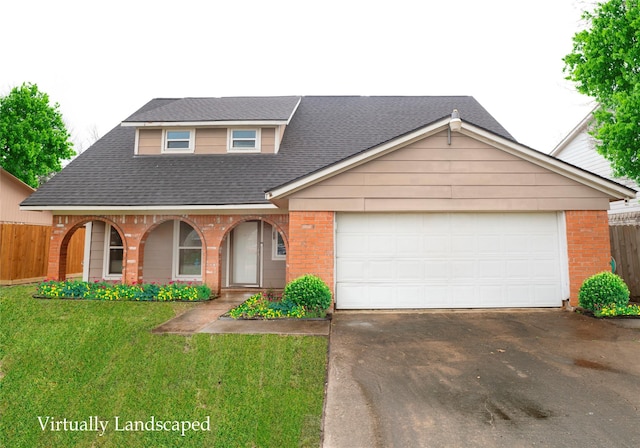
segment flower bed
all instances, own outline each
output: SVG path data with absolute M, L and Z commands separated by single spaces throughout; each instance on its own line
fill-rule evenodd
M 67 299 L 87 299 L 117 301 L 205 301 L 211 299 L 211 291 L 209 287 L 203 284 L 198 284 L 174 282 L 165 285 L 151 284 L 143 284 L 129 285 L 120 283 L 102 282 L 89 282 L 69 280 L 65 281 L 46 281 L 38 285 L 37 290 L 34 297 L 50 299 L 54 298 Z
M 283 302 L 280 298 L 269 296 L 261 292 L 250 297 L 244 302 L 231 310 L 227 313 L 229 317 L 236 319 L 257 319 L 255 318 L 270 319 L 281 318 L 286 317 L 301 318 L 305 317 L 305 311 L 304 307 L 287 302 Z
M 304 307 L 271 295 L 260 292 L 250 297 L 246 301 L 234 308 L 223 316 L 235 319 L 268 319 L 291 318 L 300 318 L 304 319 L 317 318 L 323 319 L 327 317 L 326 311 L 309 310 Z
M 640 305 L 636 304 L 631 304 L 624 306 L 619 306 L 613 305 L 605 306 L 601 309 L 594 312 L 595 317 L 640 317 Z

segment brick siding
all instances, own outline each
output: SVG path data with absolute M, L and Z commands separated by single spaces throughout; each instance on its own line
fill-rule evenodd
M 289 231 L 290 245 L 287 257 L 287 282 L 305 274 L 314 274 L 323 279 L 333 292 L 334 284 L 334 212 L 289 211 Z
M 611 257 L 608 217 L 607 211 L 595 210 L 593 211 L 565 211 L 570 288 L 570 303 L 573 307 L 578 305 L 578 292 L 585 279 L 592 275 L 602 271 L 611 271 L 610 261 Z

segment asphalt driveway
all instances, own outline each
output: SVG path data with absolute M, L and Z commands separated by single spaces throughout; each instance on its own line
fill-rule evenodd
M 364 313 L 338 312 L 333 315 L 323 444 L 325 448 L 391 447 L 519 447 L 523 446 L 578 447 L 640 447 L 640 328 L 629 328 L 607 321 L 597 320 L 560 310 L 532 311 L 392 313 Z

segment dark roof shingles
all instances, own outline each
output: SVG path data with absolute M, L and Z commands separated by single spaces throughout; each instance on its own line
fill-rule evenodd
M 462 120 L 512 140 L 512 136 L 471 97 L 302 97 L 300 104 L 285 132 L 278 154 L 247 154 L 134 156 L 135 128 L 117 126 L 22 203 L 25 205 L 78 206 L 146 206 L 257 204 L 267 203 L 263 191 L 282 185 L 448 116 L 454 108 L 459 110 Z M 196 102 L 203 107 L 197 108 L 188 100 L 153 100 L 129 118 L 168 121 L 169 108 L 185 109 L 178 116 L 183 120 L 205 119 L 207 108 L 205 99 Z M 244 106 L 231 107 L 235 112 L 231 115 L 224 115 L 219 107 L 216 117 L 230 117 L 250 103 L 252 99 L 235 99 Z M 286 114 L 284 106 L 277 114 L 274 108 L 268 116 L 281 118 Z M 266 118 L 265 111 L 252 116 Z
M 246 120 L 284 121 L 289 119 L 301 97 L 290 96 L 288 97 L 240 97 L 218 98 L 189 98 L 169 100 L 165 99 L 159 99 L 153 100 L 144 107 L 126 119 L 125 122 L 170 122 L 193 121 L 223 121 Z

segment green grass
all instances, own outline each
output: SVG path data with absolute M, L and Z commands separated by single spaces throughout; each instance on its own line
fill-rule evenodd
M 152 328 L 194 305 L 182 303 L 157 303 L 39 300 L 30 298 L 34 287 L 0 288 L 0 446 L 15 447 L 290 447 L 319 446 L 326 365 L 327 339 L 322 337 L 219 335 L 198 334 L 191 337 L 150 334 Z M 179 431 L 114 431 L 115 415 L 120 417 L 121 427 L 130 420 L 198 421 L 210 420 L 210 431 L 188 431 L 182 437 Z M 80 421 L 96 416 L 110 423 L 103 437 L 94 432 L 41 430 L 38 416 Z

